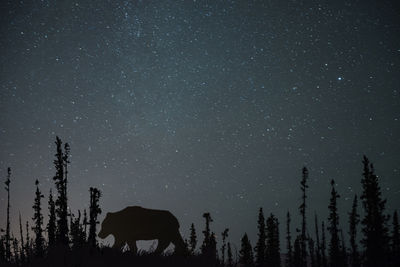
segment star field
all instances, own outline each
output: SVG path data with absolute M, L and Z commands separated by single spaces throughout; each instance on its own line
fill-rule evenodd
M 41 189 L 47 197 L 55 171 L 52 165 L 56 134 L 71 145 L 71 161 L 68 192 L 70 208 L 74 212 L 89 205 L 89 186 L 98 187 L 102 192 L 101 205 L 103 212 L 119 210 L 129 205 L 171 210 L 180 221 L 182 234 L 187 237 L 190 223 L 194 222 L 198 231 L 203 228 L 203 212 L 210 212 L 213 219 L 212 230 L 218 234 L 229 226 L 232 241 L 237 243 L 241 234 L 246 232 L 255 240 L 257 210 L 261 205 L 267 214 L 274 212 L 283 224 L 287 209 L 297 216 L 300 197 L 299 183 L 303 164 L 310 169 L 309 194 L 309 215 L 316 211 L 324 220 L 327 213 L 330 179 L 334 178 L 340 195 L 339 208 L 342 224 L 347 225 L 347 215 L 353 195 L 361 192 L 362 155 L 366 154 L 375 165 L 390 211 L 400 206 L 399 158 L 400 152 L 400 103 L 399 98 L 400 34 L 398 11 L 394 1 L 337 1 L 330 3 L 315 1 L 18 1 L 3 1 L 0 5 L 0 87 L 0 171 L 5 178 L 7 166 L 12 167 L 11 202 L 13 219 L 21 211 L 24 220 L 31 219 L 35 179 L 39 179 Z M 5 214 L 6 191 L 0 190 L 1 213 Z M 4 216 L 0 216 L 0 224 L 4 226 Z M 299 224 L 294 215 L 293 224 Z

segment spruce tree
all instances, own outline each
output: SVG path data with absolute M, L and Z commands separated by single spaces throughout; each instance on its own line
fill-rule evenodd
M 330 211 L 328 221 L 329 219 L 329 225 L 328 229 L 331 237 L 329 245 L 329 249 L 330 267 L 341 267 L 341 253 L 339 243 L 339 218 L 337 210 L 337 199 L 340 197 L 335 188 L 335 183 L 333 179 L 331 181 L 331 194 L 330 203 L 328 207 Z
M 288 267 L 292 267 L 293 265 L 293 254 L 291 241 L 291 237 L 290 224 L 291 220 L 289 211 L 287 212 L 286 227 L 286 235 L 287 249 L 287 253 L 285 262 L 285 266 Z
M 195 253 L 197 242 L 197 237 L 195 227 L 193 223 L 192 222 L 190 229 L 190 236 L 189 247 L 189 251 L 191 255 L 194 255 Z
M 281 266 L 280 255 L 280 251 L 279 228 L 279 223 L 277 218 L 271 213 L 266 222 L 266 251 L 265 255 L 266 259 L 266 266 L 273 267 L 279 267 Z
M 214 232 L 212 232 L 210 238 L 209 248 L 210 254 L 209 253 L 210 259 L 217 261 L 218 259 L 218 255 L 217 246 L 216 237 Z
M 7 192 L 7 205 L 6 224 L 5 243 L 5 257 L 6 261 L 10 261 L 11 259 L 11 245 L 10 226 L 10 185 L 11 179 L 10 181 L 11 173 L 11 169 L 9 166 L 7 169 L 7 177 L 5 183 L 5 189 Z
M 85 235 L 83 231 L 83 228 L 80 222 L 81 220 L 81 213 L 79 209 L 78 211 L 78 215 L 75 219 L 73 214 L 71 214 L 70 233 L 71 237 L 72 249 L 76 250 L 77 249 L 81 248 L 84 245 L 85 241 Z
M 85 241 L 87 241 L 87 225 L 89 224 L 88 222 L 86 209 L 84 209 L 83 222 L 82 221 L 83 227 L 83 236 Z
M 263 209 L 261 208 L 259 209 L 258 222 L 258 239 L 257 243 L 255 247 L 256 256 L 255 259 L 256 266 L 264 267 L 266 264 L 266 258 L 265 254 L 266 250 L 266 231 L 265 233 L 266 228 L 265 223 L 265 219 L 263 213 Z
M 19 225 L 21 246 L 20 255 L 21 262 L 25 262 L 25 258 L 24 245 L 23 233 L 21 217 L 21 213 L 19 213 Z
M 33 221 L 35 222 L 35 226 L 31 228 L 34 231 L 35 235 L 35 256 L 40 257 L 44 256 L 44 242 L 42 226 L 43 224 L 43 217 L 41 211 L 41 198 L 45 197 L 41 194 L 41 193 L 39 189 L 39 184 L 38 180 L 35 181 L 36 189 L 35 198 L 33 207 L 34 211 Z
M 316 212 L 315 214 L 315 225 L 316 243 L 316 248 L 315 252 L 316 258 L 315 256 L 316 262 L 316 266 L 320 267 L 321 265 L 321 249 L 319 235 L 318 224 L 318 220 Z
M 382 266 L 387 263 L 387 259 L 389 243 L 387 224 L 389 217 L 384 214 L 385 210 L 386 200 L 382 198 L 382 194 L 380 189 L 378 176 L 375 173 L 373 164 L 369 162 L 368 158 L 364 156 L 363 161 L 363 176 L 362 181 L 363 192 L 361 196 L 365 215 L 362 221 L 362 229 L 363 235 L 362 243 L 365 249 L 365 267 Z
M 247 234 L 245 233 L 241 240 L 241 248 L 239 252 L 240 257 L 239 258 L 239 263 L 241 263 L 243 267 L 252 267 L 254 263 L 252 248 L 250 241 L 248 238 Z
M 300 246 L 301 240 L 301 236 L 299 235 L 297 235 L 294 242 L 293 251 L 293 265 L 294 267 L 298 267 L 301 266 L 302 262 L 301 253 L 301 244 Z
M 32 254 L 31 251 L 32 253 L 31 245 L 31 241 L 29 231 L 29 223 L 30 222 L 26 221 L 26 242 L 25 246 L 27 258 L 29 260 Z
M 62 143 L 61 139 L 57 135 L 55 145 L 56 143 L 56 151 L 54 163 L 56 171 L 56 175 L 52 178 L 55 182 L 58 196 L 55 202 L 57 219 L 56 240 L 59 243 L 67 246 L 69 242 L 68 235 L 68 221 L 67 186 L 67 181 L 65 169 L 68 163 L 69 147 L 67 144 L 64 146 L 67 150 L 64 152 L 62 147 Z
M 16 265 L 20 265 L 19 251 L 18 240 L 19 239 L 15 238 L 13 234 L 11 234 L 11 238 L 12 242 L 13 250 L 12 256 L 13 260 L 12 260 Z
M 303 167 L 302 172 L 301 188 L 302 194 L 302 203 L 299 208 L 302 219 L 301 235 L 300 244 L 300 251 L 301 259 L 300 266 L 298 267 L 307 267 L 307 258 L 306 239 L 306 231 L 307 233 L 306 224 L 306 200 L 307 196 L 306 194 L 306 190 L 308 187 L 307 183 L 308 177 L 308 171 L 306 167 Z
M 348 263 L 347 264 L 348 259 L 347 255 L 347 251 L 344 238 L 343 231 L 344 230 L 340 229 L 341 239 L 341 248 L 340 246 L 341 252 L 341 257 L 340 255 L 341 265 L 342 267 L 346 267 Z
M 227 228 L 222 232 L 221 236 L 222 234 L 222 245 L 221 249 L 222 259 L 222 265 L 226 264 L 225 263 L 225 255 L 226 243 L 226 239 L 228 236 L 229 229 Z
M 327 262 L 328 264 L 326 253 L 326 240 L 325 229 L 325 225 L 324 221 L 322 221 L 321 228 L 322 235 L 321 240 L 321 262 L 323 267 L 327 267 Z
M 204 213 L 203 216 L 205 218 L 206 222 L 206 227 L 204 231 L 203 230 L 204 238 L 203 243 L 201 248 L 202 254 L 208 254 L 211 252 L 210 249 L 210 241 L 211 236 L 210 227 L 210 222 L 212 222 L 213 221 L 211 217 L 210 213 Z
M 397 211 L 394 211 L 392 225 L 391 244 L 391 253 L 392 257 L 391 262 L 392 260 L 392 266 L 399 266 L 400 264 L 400 231 Z
M 53 248 L 55 244 L 56 240 L 56 221 L 55 204 L 53 199 L 52 190 L 50 190 L 48 204 L 49 214 L 49 218 L 47 226 L 48 240 L 48 245 L 49 249 Z
M 358 202 L 357 195 L 355 195 L 353 202 L 351 211 L 349 214 L 349 225 L 350 247 L 350 263 L 352 267 L 359 267 L 361 266 L 360 257 L 358 250 L 357 233 L 357 227 L 360 221 L 358 211 L 357 212 Z
M 2 263 L 6 261 L 5 250 L 5 240 L 4 235 L 0 235 L 0 263 Z M 3 232 L 3 229 L 1 229 L 0 228 L 1 232 Z
M 233 258 L 231 246 L 230 242 L 228 242 L 227 247 L 227 266 L 229 267 L 233 267 Z
M 310 262 L 311 267 L 315 267 L 318 265 L 316 265 L 315 248 L 315 243 L 313 239 L 308 235 L 307 239 L 308 241 L 308 246 Z
M 96 247 L 97 246 L 96 235 L 96 226 L 99 222 L 97 220 L 98 215 L 101 214 L 101 210 L 99 204 L 99 200 L 101 195 L 100 191 L 96 188 L 90 187 L 90 200 L 89 221 L 89 231 L 88 242 L 92 247 Z

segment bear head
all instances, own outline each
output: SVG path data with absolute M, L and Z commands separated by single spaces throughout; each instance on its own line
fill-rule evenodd
M 111 214 L 110 212 L 106 214 L 106 216 L 101 225 L 101 229 L 98 234 L 98 237 L 102 239 L 104 239 L 110 235 L 111 233 L 112 235 L 112 212 Z

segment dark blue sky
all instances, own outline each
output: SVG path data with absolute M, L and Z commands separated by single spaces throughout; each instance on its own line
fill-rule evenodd
M 71 145 L 71 161 L 69 187 L 70 208 L 75 212 L 89 205 L 89 186 L 98 187 L 102 192 L 101 205 L 104 212 L 118 210 L 130 205 L 171 210 L 180 220 L 182 233 L 187 236 L 190 223 L 194 222 L 198 230 L 203 227 L 202 213 L 208 211 L 214 219 L 211 229 L 219 235 L 225 227 L 231 228 L 231 241 L 237 243 L 244 231 L 255 239 L 258 208 L 262 206 L 266 213 L 274 212 L 283 225 L 287 209 L 293 213 L 293 228 L 298 227 L 299 183 L 303 164 L 310 168 L 309 217 L 317 210 L 321 219 L 326 220 L 331 178 L 335 179 L 340 195 L 341 226 L 346 229 L 347 217 L 353 195 L 361 193 L 362 154 L 366 154 L 375 165 L 390 212 L 400 206 L 400 108 L 399 93 L 400 39 L 399 10 L 393 1 L 198 1 L 2 1 L 0 21 L 0 171 L 5 180 L 7 166 L 12 168 L 11 194 L 13 223 L 20 210 L 25 221 L 31 218 L 35 179 L 39 179 L 41 188 L 47 199 L 49 189 L 54 188 L 52 163 L 55 150 L 54 142 L 56 134 Z M 0 190 L 0 213 L 5 215 L 5 190 Z M 1 216 L 0 222 L 3 226 L 5 216 Z

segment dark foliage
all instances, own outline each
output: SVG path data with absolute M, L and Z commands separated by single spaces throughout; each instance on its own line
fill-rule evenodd
M 359 267 L 361 264 L 360 257 L 358 249 L 357 234 L 357 227 L 360 221 L 358 212 L 357 211 L 358 204 L 357 201 L 357 195 L 355 195 L 352 206 L 352 210 L 349 214 L 349 225 L 350 247 L 350 255 L 349 253 L 350 259 L 350 263 L 352 267 Z
M 267 218 L 266 225 L 266 260 L 266 266 L 275 267 L 279 267 L 281 266 L 280 255 L 280 251 L 279 228 L 279 223 L 277 218 L 272 214 Z
M 387 264 L 387 259 L 389 248 L 389 240 L 387 224 L 389 217 L 384 213 L 385 211 L 386 200 L 382 198 L 382 194 L 380 189 L 378 177 L 375 173 L 373 164 L 369 162 L 368 158 L 364 156 L 363 161 L 363 177 L 361 181 L 363 189 L 363 192 L 361 196 L 365 215 L 362 221 L 362 231 L 364 235 L 363 239 L 361 241 L 365 249 L 365 261 L 364 265 L 367 267 L 380 266 Z
M 247 234 L 245 233 L 241 240 L 241 248 L 239 252 L 240 257 L 239 258 L 239 263 L 240 263 L 245 267 L 249 267 L 254 266 L 254 262 L 252 248 L 250 241 L 248 238 Z
M 210 222 L 212 222 L 213 221 L 211 217 L 210 213 L 204 213 L 203 216 L 205 218 L 206 222 L 206 226 L 204 232 L 203 230 L 204 238 L 203 243 L 201 249 L 202 254 L 210 258 L 216 259 L 216 253 L 217 255 L 216 247 L 216 243 L 215 236 L 210 230 Z
M 315 227 L 316 243 L 315 256 L 316 266 L 321 266 L 322 262 L 321 261 L 321 249 L 319 235 L 318 224 L 318 220 L 316 212 L 315 215 Z
M 78 215 L 76 218 L 72 213 L 70 216 L 70 228 L 71 244 L 71 248 L 72 250 L 76 250 L 82 248 L 86 243 L 86 235 L 84 231 L 83 225 L 81 223 L 81 213 L 78 209 Z
M 340 229 L 341 239 L 341 248 L 340 246 L 341 252 L 340 250 L 341 254 L 341 257 L 342 265 L 340 266 L 345 267 L 348 265 L 348 260 L 347 251 L 344 239 L 343 231 L 344 230 Z
M 258 266 L 262 267 L 266 266 L 266 254 L 265 256 L 266 250 L 266 232 L 265 219 L 263 213 L 263 209 L 261 208 L 259 209 L 258 220 L 258 238 L 257 243 L 255 247 L 255 253 L 256 251 L 255 260 L 256 266 Z
M 301 260 L 298 264 L 299 267 L 306 267 L 307 265 L 307 250 L 306 248 L 307 246 L 306 241 L 307 243 L 306 237 L 307 239 L 306 232 L 307 232 L 306 225 L 306 200 L 307 196 L 306 194 L 306 190 L 308 187 L 307 183 L 308 177 L 308 171 L 306 167 L 303 167 L 302 172 L 301 188 L 302 194 L 302 203 L 299 208 L 300 214 L 302 218 L 301 233 L 300 240 L 300 256 Z
M 52 178 L 55 182 L 58 195 L 57 201 L 55 201 L 57 220 L 56 238 L 56 242 L 66 246 L 68 246 L 69 242 L 68 235 L 68 221 L 67 186 L 66 167 L 69 161 L 68 160 L 69 151 L 70 151 L 68 144 L 66 143 L 63 151 L 61 139 L 57 135 L 55 145 L 56 143 L 56 151 L 54 163 L 56 171 L 56 175 Z
M 397 211 L 395 211 L 393 215 L 392 227 L 391 240 L 391 262 L 392 266 L 399 266 L 400 264 L 400 231 Z
M 309 236 L 307 238 L 308 242 L 308 246 L 309 252 L 310 263 L 311 267 L 316 267 L 317 265 L 316 266 L 315 251 L 315 246 L 314 242 L 315 243 L 313 239 Z
M 322 233 L 321 248 L 321 262 L 323 267 L 327 267 L 327 263 L 326 248 L 326 239 L 325 228 L 325 224 L 323 220 L 322 222 L 321 229 Z
M 43 231 L 42 227 L 43 223 L 43 216 L 41 212 L 41 198 L 45 197 L 41 194 L 41 193 L 39 189 L 39 184 L 38 180 L 35 181 L 36 189 L 34 204 L 33 209 L 34 209 L 34 213 L 33 220 L 35 224 L 32 228 L 35 234 L 35 256 L 38 257 L 43 257 L 45 252 L 44 243 Z
M 329 253 L 330 265 L 332 267 L 340 267 L 342 263 L 341 256 L 339 241 L 339 216 L 337 210 L 337 199 L 340 197 L 335 188 L 335 184 L 334 180 L 331 180 L 331 194 L 330 203 L 328 207 L 330 211 L 328 221 L 329 221 L 329 225 L 328 229 L 330 234 Z
M 19 222 L 20 238 L 21 245 L 20 256 L 20 260 L 21 262 L 25 262 L 25 257 L 24 244 L 23 233 L 22 224 L 21 215 L 19 212 Z
M 301 253 L 301 249 L 300 244 L 301 236 L 299 235 L 297 235 L 295 241 L 294 240 L 293 253 L 293 266 L 297 267 L 300 266 L 301 266 L 302 262 Z
M 285 266 L 288 267 L 292 267 L 293 265 L 293 251 L 291 240 L 291 236 L 290 225 L 291 219 L 289 211 L 287 212 L 286 225 L 286 237 L 287 249 L 287 253 L 285 262 Z
M 97 246 L 96 235 L 96 227 L 99 222 L 98 222 L 97 218 L 100 213 L 101 215 L 101 210 L 99 205 L 99 201 L 101 194 L 100 190 L 96 188 L 91 187 L 89 190 L 90 194 L 90 198 L 89 219 L 89 229 L 88 242 L 92 247 L 96 247 Z
M 221 237 L 222 235 L 222 244 L 221 251 L 222 257 L 221 262 L 224 266 L 225 262 L 225 257 L 226 243 L 226 239 L 228 236 L 229 229 L 227 228 L 222 232 Z
M 48 240 L 48 246 L 50 249 L 54 247 L 56 240 L 56 221 L 55 204 L 53 199 L 52 190 L 50 190 L 48 204 L 49 214 L 49 218 L 47 226 Z
M 194 256 L 196 248 L 197 244 L 197 237 L 195 227 L 193 223 L 192 222 L 190 229 L 190 234 L 189 249 L 189 253 Z
M 5 183 L 5 189 L 7 192 L 7 203 L 6 232 L 4 240 L 5 240 L 5 259 L 8 261 L 12 260 L 11 259 L 11 245 L 10 226 L 10 187 L 11 179 L 10 181 L 11 173 L 11 169 L 9 166 L 7 169 L 7 177 Z
M 228 267 L 232 267 L 233 265 L 233 256 L 230 242 L 228 242 L 227 247 L 227 265 Z

